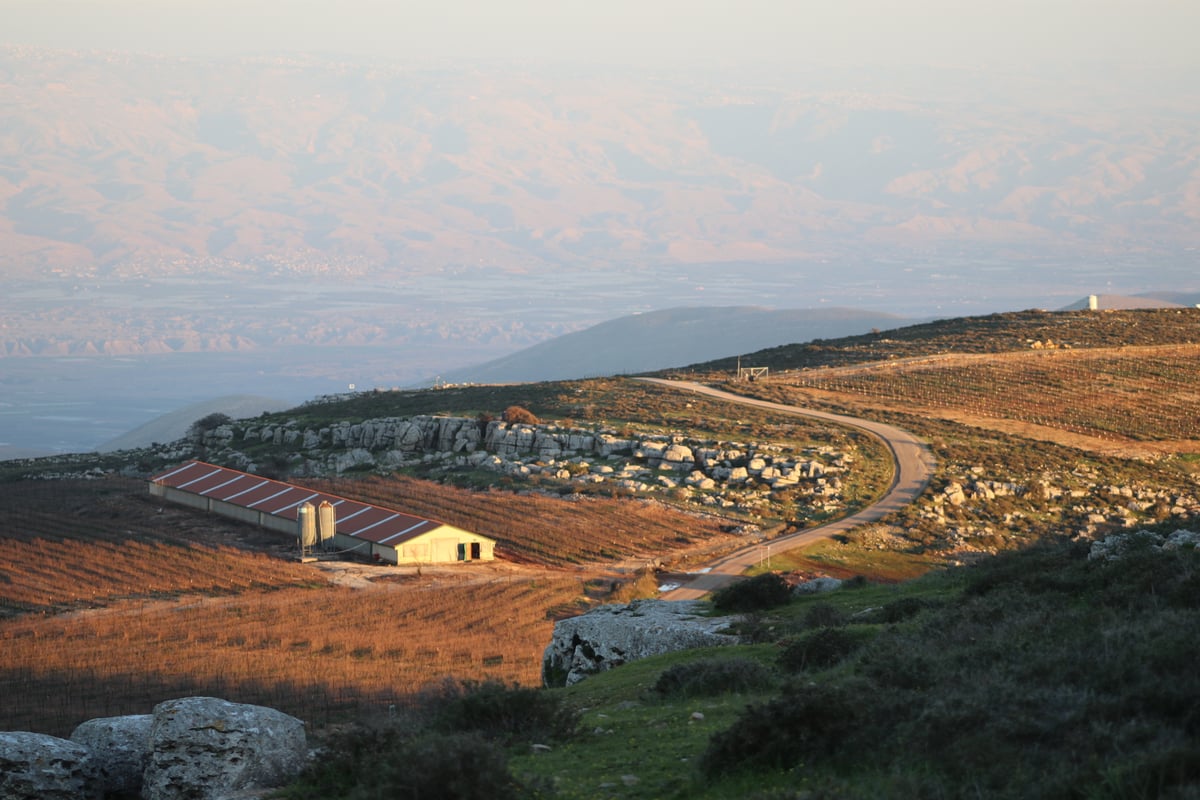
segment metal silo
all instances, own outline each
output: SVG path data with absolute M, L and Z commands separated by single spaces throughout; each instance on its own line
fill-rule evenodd
M 332 543 L 336 528 L 336 511 L 334 505 L 325 499 L 320 505 L 318 510 L 317 523 L 318 536 L 320 544 L 323 548 Z
M 307 502 L 300 506 L 297 512 L 297 534 L 300 541 L 302 551 L 309 551 L 317 542 L 316 510 L 311 503 Z

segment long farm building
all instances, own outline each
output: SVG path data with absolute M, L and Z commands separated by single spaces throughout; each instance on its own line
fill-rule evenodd
M 314 545 L 401 565 L 439 564 L 494 559 L 495 540 L 443 523 L 203 462 L 194 459 L 150 478 L 149 493 L 172 502 L 211 512 L 297 537 L 303 545 Z

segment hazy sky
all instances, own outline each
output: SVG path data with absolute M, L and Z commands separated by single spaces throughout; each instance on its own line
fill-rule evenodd
M 210 0 L 0 0 L 0 41 L 72 48 L 122 49 L 193 54 L 217 54 L 313 50 L 390 55 L 495 58 L 517 56 L 623 63 L 660 63 L 681 66 L 717 61 L 819 62 L 860 65 L 928 63 L 974 65 L 1103 62 L 1200 69 L 1196 34 L 1200 29 L 1200 3 L 1195 0 L 602 0 Z

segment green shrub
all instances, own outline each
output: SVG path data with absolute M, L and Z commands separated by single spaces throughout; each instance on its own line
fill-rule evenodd
M 892 624 L 904 621 L 916 615 L 926 608 L 928 604 L 924 599 L 917 597 L 904 597 L 887 603 L 881 608 L 880 617 L 882 622 Z
M 828 603 L 814 603 L 805 613 L 803 621 L 806 628 L 824 628 L 839 627 L 846 624 L 846 614 L 840 609 Z
M 428 734 L 415 738 L 401 741 L 400 745 L 359 774 L 355 787 L 343 796 L 350 800 L 375 800 L 379 798 L 419 798 L 423 800 L 505 800 L 521 797 L 521 787 L 509 772 L 506 758 L 496 745 L 475 734 Z
M 425 800 L 470 800 L 490 798 L 505 800 L 522 796 L 522 788 L 509 772 L 506 758 L 497 745 L 476 734 L 442 734 L 419 732 L 395 723 L 377 727 L 360 726 L 339 735 L 328 749 L 311 762 L 296 782 L 279 794 L 288 800 L 326 800 L 331 797 L 352 800 L 373 800 L 377 798 L 421 798 Z
M 859 641 L 844 628 L 832 628 L 826 627 L 808 632 L 789 642 L 785 645 L 778 658 L 779 666 L 789 672 L 798 672 L 823 669 L 838 663 L 859 647 Z
M 425 698 L 424 704 L 428 711 L 432 728 L 443 733 L 470 732 L 507 744 L 566 738 L 573 734 L 578 723 L 578 714 L 566 708 L 558 696 L 537 688 L 506 685 L 498 681 L 446 683 Z
M 785 769 L 800 763 L 827 758 L 839 752 L 857 726 L 863 709 L 870 708 L 871 698 L 838 686 L 820 686 L 811 685 L 791 689 L 777 699 L 747 708 L 731 727 L 712 736 L 701 759 L 701 768 L 706 775 L 714 776 L 752 767 Z
M 885 633 L 876 638 L 863 652 L 855 664 L 856 672 L 883 687 L 904 690 L 922 690 L 933 686 L 938 679 L 937 670 L 940 664 L 929 643 L 921 638 L 903 638 Z
M 661 672 L 653 688 L 660 695 L 682 697 L 710 696 L 726 693 L 736 693 L 760 690 L 770 687 L 774 681 L 771 671 L 757 661 L 745 658 L 707 659 L 675 665 Z
M 720 590 L 713 595 L 713 606 L 719 610 L 729 612 L 747 612 L 774 608 L 789 603 L 791 598 L 790 587 L 780 575 L 773 573 L 766 573 L 738 581 Z

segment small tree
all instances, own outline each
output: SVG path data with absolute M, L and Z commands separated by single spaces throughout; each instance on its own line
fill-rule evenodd
M 539 419 L 530 411 L 520 406 L 512 405 L 505 409 L 502 415 L 502 420 L 506 423 L 511 424 L 515 423 L 535 425 L 539 423 Z
M 791 591 L 784 577 L 774 573 L 764 573 L 753 577 L 739 580 L 713 593 L 713 604 L 716 609 L 727 612 L 749 612 L 769 609 L 788 604 L 791 598 Z
M 208 415 L 192 423 L 188 430 L 188 438 L 198 441 L 201 440 L 204 434 L 233 421 L 228 415 L 217 412 Z

